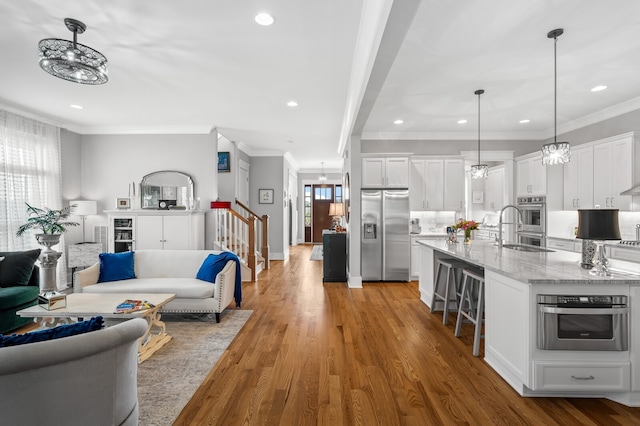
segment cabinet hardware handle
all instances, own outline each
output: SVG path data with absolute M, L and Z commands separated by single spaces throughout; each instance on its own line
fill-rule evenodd
M 614 207 L 614 197 L 611 197 L 610 200 L 611 200 L 610 205 L 612 207 Z
M 605 202 L 606 207 L 609 207 L 609 197 L 606 197 Z
M 595 377 L 590 375 L 590 376 L 583 377 L 579 377 L 572 375 L 571 374 L 571 379 L 573 380 L 586 381 L 591 380 L 595 380 Z

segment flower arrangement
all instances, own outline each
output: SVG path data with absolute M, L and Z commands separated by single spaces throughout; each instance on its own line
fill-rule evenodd
M 471 220 L 467 221 L 461 218 L 451 227 L 455 231 L 462 229 L 464 232 L 465 237 L 464 241 L 466 245 L 471 243 L 471 230 L 478 230 L 478 222 Z

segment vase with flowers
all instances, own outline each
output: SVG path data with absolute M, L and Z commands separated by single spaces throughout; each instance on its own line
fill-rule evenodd
M 463 230 L 464 234 L 464 244 L 471 244 L 471 232 L 478 229 L 478 222 L 471 220 L 468 221 L 461 218 L 451 227 L 455 230 Z

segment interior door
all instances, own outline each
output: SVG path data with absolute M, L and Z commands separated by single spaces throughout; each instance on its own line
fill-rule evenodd
M 249 206 L 249 164 L 241 160 L 239 161 L 238 184 L 238 200 L 244 204 L 244 205 Z
M 328 215 L 330 202 L 331 204 L 334 199 L 334 185 L 312 185 L 312 242 L 317 243 L 322 243 L 322 230 L 331 228 L 332 218 Z

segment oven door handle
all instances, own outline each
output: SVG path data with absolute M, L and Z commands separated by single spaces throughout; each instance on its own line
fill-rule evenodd
M 628 314 L 629 310 L 629 307 L 605 308 L 566 308 L 551 306 L 540 306 L 539 308 L 542 313 L 558 314 L 581 315 L 613 315 Z

